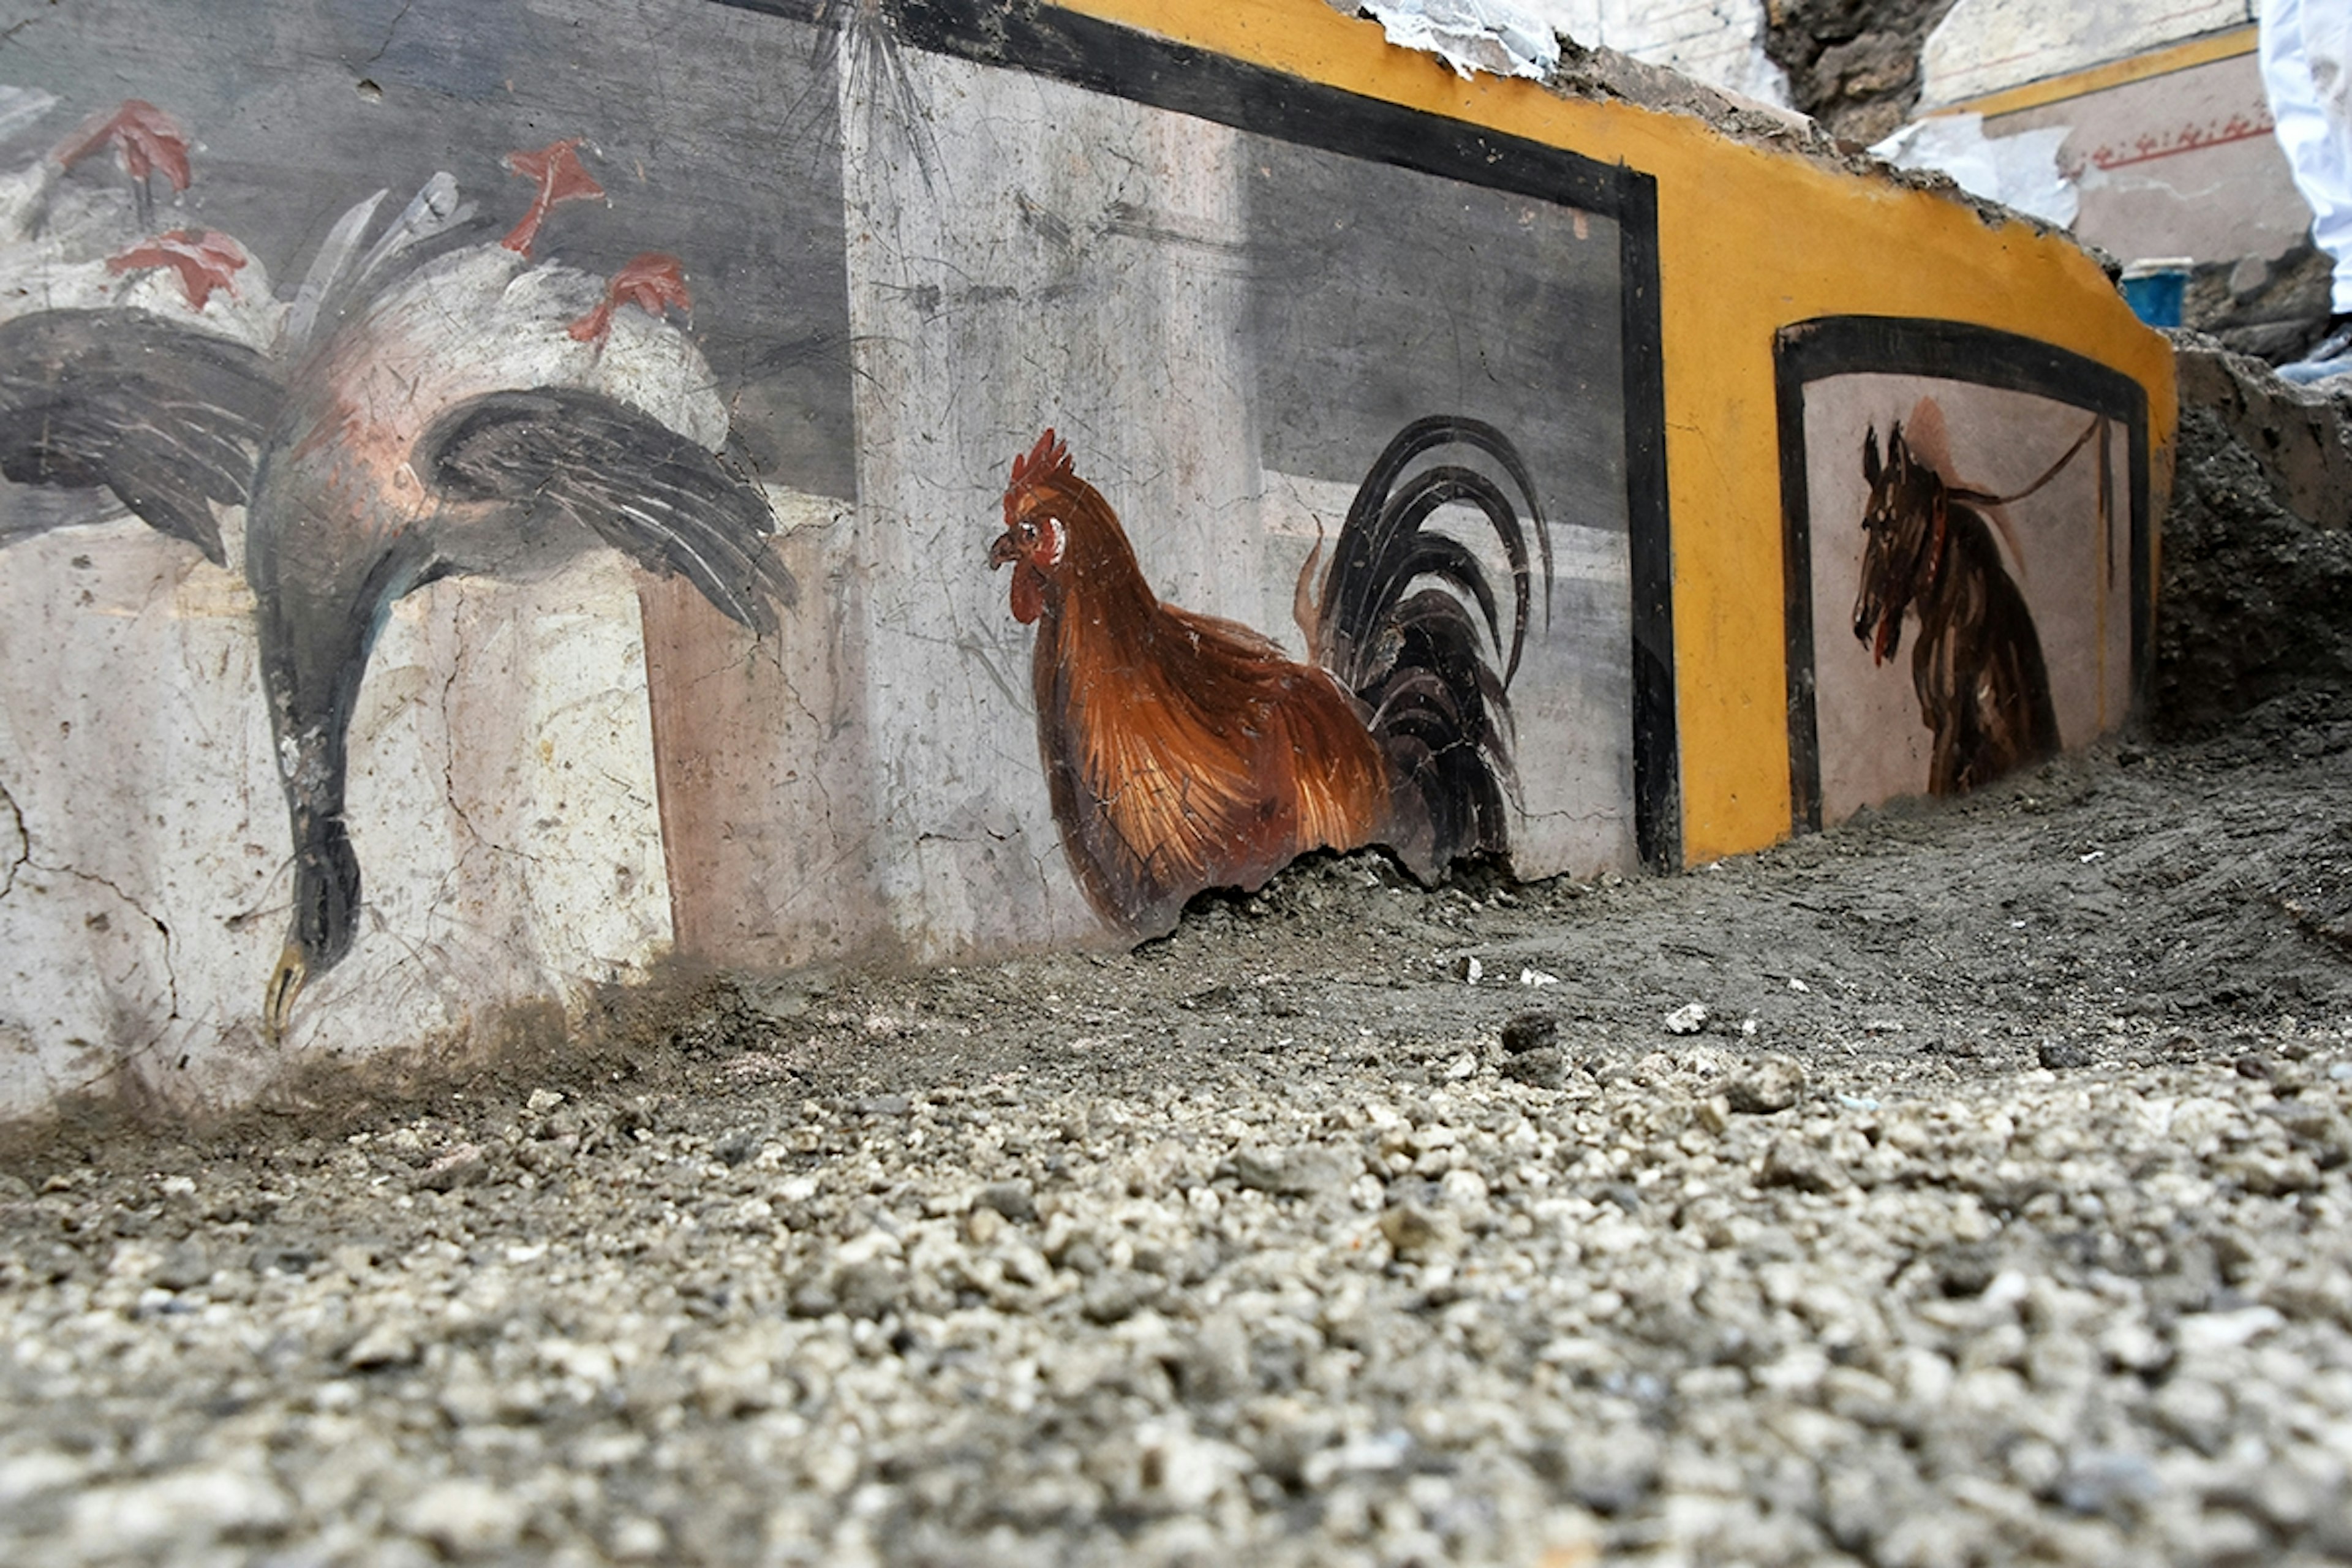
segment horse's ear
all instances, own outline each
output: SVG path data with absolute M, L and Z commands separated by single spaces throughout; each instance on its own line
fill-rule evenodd
M 1867 431 L 1864 454 L 1864 474 L 1866 484 L 1874 488 L 1877 485 L 1881 475 L 1881 467 L 1877 434 L 1874 424 Z

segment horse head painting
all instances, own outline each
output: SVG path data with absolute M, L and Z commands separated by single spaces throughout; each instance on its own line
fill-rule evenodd
M 1880 665 L 1898 652 L 1906 614 L 1916 613 L 1919 623 L 1911 673 L 1923 722 L 1934 734 L 1928 790 L 1938 796 L 1960 794 L 2060 749 L 2060 735 L 2042 647 L 2025 598 L 2003 563 L 1990 514 L 2004 500 L 1953 484 L 1926 454 L 1941 441 L 1907 439 L 1902 421 L 1892 424 L 1883 461 L 1875 424 L 1866 436 L 1862 460 L 1869 493 L 1862 523 L 1864 542 L 1853 622 L 1854 634 Z M 1934 404 L 1923 401 L 1913 426 L 1941 426 Z

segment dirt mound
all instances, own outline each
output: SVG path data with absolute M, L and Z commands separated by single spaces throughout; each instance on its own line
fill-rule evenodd
M 2163 530 L 2162 584 L 2151 717 L 2158 733 L 2172 736 L 2207 732 L 2267 702 L 2296 694 L 2352 691 L 2352 448 L 2343 399 L 2281 384 L 2260 364 L 2192 334 L 2179 334 L 2182 418 L 2173 495 Z

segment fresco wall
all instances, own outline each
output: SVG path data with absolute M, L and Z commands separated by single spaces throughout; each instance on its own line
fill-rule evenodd
M 1301 851 L 1381 844 L 1423 876 L 1481 858 L 1524 876 L 1675 868 L 1898 794 L 1971 783 L 2122 721 L 2144 658 L 2154 474 L 2170 427 L 2169 372 L 2087 262 L 2062 242 L 1727 140 L 1694 120 L 1451 76 L 1319 5 L 676 5 L 649 30 L 604 0 L 474 8 L 437 0 L 223 0 L 192 30 L 156 0 L 0 9 L 0 1117 L 93 1094 L 197 1106 L 250 1096 L 288 1064 L 410 1045 L 476 1049 L 669 973 L 848 960 L 924 963 L 1150 936 L 1204 887 L 1254 886 Z M 2031 734 L 1955 772 L 1916 687 L 1832 634 L 1877 539 L 1863 459 L 1933 476 L 1946 502 L 2001 499 L 2075 421 L 2091 433 L 2034 496 L 1989 509 L 1969 583 L 2015 604 L 2046 686 L 2010 703 Z M 1770 211 L 1788 252 L 1907 226 L 1933 258 L 1830 296 L 1894 327 L 1836 328 L 1821 276 L 1738 236 Z M 1953 667 L 2021 668 L 2016 634 L 1909 638 Z

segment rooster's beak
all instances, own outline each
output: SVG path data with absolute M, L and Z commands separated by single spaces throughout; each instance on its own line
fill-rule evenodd
M 1011 531 L 1007 531 L 1000 535 L 992 544 L 989 552 L 989 560 L 992 571 L 1007 564 L 1014 563 L 1019 557 L 1018 548 Z

